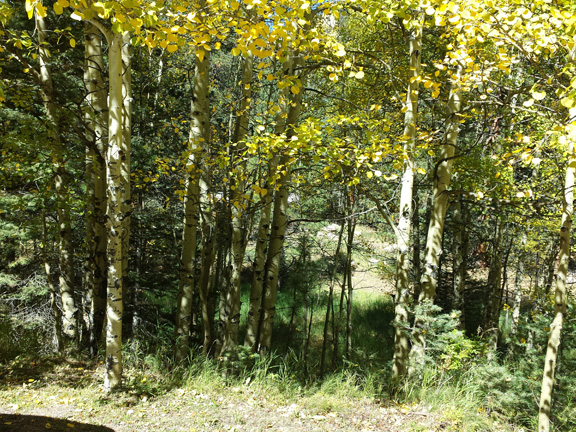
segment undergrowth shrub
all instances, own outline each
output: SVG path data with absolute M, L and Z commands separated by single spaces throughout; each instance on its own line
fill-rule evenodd
M 427 344 L 424 365 L 412 368 L 413 373 L 407 379 L 402 393 L 406 401 L 423 401 L 444 411 L 457 420 L 466 416 L 466 425 L 478 424 L 481 430 L 482 418 L 479 414 L 525 427 L 529 430 L 536 430 L 544 358 L 552 309 L 532 314 L 530 318 L 520 323 L 517 332 L 513 335 L 504 334 L 498 353 L 489 361 L 485 343 L 480 339 L 468 337 L 458 329 L 458 317 L 457 313 L 441 314 L 436 306 L 427 306 L 422 328 L 426 333 Z M 556 432 L 576 430 L 576 330 L 576 325 L 573 320 L 567 319 L 563 329 L 561 346 L 558 358 L 552 410 L 552 430 Z M 568 315 L 573 310 L 570 305 Z

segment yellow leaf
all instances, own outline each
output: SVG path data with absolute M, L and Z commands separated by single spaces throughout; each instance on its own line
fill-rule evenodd
M 46 17 L 47 14 L 47 10 L 46 9 L 41 3 L 37 3 L 36 6 L 36 10 L 39 16 L 43 18 Z
M 196 55 L 200 61 L 202 61 L 204 60 L 205 52 L 204 50 L 197 50 L 196 53 Z
M 233 47 L 235 48 L 232 48 L 231 52 L 234 56 L 238 56 L 241 52 L 241 50 L 237 47 Z
M 422 168 L 417 168 L 417 172 L 420 174 L 426 174 L 426 171 Z
M 171 44 L 167 46 L 167 48 L 168 52 L 172 53 L 176 51 L 177 51 L 178 47 L 176 44 Z
M 530 99 L 528 100 L 523 102 L 523 106 L 527 108 L 531 107 L 534 103 L 534 99 Z
M 291 86 L 291 89 L 290 89 L 292 93 L 296 95 L 300 93 L 300 87 L 298 86 Z
M 27 12 L 28 17 L 30 20 L 33 16 L 34 12 L 34 7 L 31 0 L 26 0 L 25 4 L 25 8 Z
M 533 93 L 532 91 L 532 96 L 535 100 L 539 101 L 544 99 L 546 95 L 546 93 L 545 91 L 537 92 L 539 91 L 534 91 Z
M 358 79 L 360 79 L 364 78 L 364 74 L 365 75 L 363 71 L 358 71 L 355 75 L 355 77 Z
M 59 3 L 54 3 L 53 6 L 53 8 L 55 12 L 57 15 L 61 15 L 63 12 L 63 8 L 61 4 Z
M 567 108 L 572 108 L 575 104 L 575 102 L 573 98 L 569 97 L 564 97 L 560 102 L 562 106 L 566 107 Z
M 76 42 L 75 39 L 71 38 L 69 42 L 71 47 L 74 48 L 76 46 Z

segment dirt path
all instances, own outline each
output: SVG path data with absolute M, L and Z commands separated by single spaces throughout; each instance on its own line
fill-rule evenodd
M 388 431 L 392 432 L 407 431 L 429 431 L 452 430 L 449 422 L 441 420 L 438 415 L 431 414 L 421 407 L 404 408 L 400 407 L 384 407 L 366 400 L 350 400 L 340 404 L 337 411 L 318 414 L 319 407 L 308 408 L 299 404 L 277 404 L 260 397 L 237 400 L 232 394 L 215 399 L 202 393 L 186 392 L 181 390 L 161 398 L 140 402 L 134 406 L 112 407 L 108 410 L 90 411 L 73 404 L 21 410 L 0 407 L 0 432 L 72 431 L 117 432 L 164 432 L 225 431 L 276 431 L 280 432 L 329 431 Z

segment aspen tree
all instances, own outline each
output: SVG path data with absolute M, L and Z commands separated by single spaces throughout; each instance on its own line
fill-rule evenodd
M 205 355 L 211 350 L 214 339 L 212 307 L 209 303 L 208 293 L 215 256 L 216 220 L 213 214 L 213 205 L 211 191 L 210 177 L 205 159 L 208 155 L 211 143 L 210 132 L 210 105 L 208 96 L 210 83 L 209 66 L 210 52 L 199 48 L 196 55 L 201 61 L 197 65 L 202 83 L 200 87 L 201 92 L 198 96 L 197 104 L 196 121 L 200 129 L 200 157 L 198 161 L 199 215 L 201 226 L 201 252 L 200 271 L 198 283 L 198 291 L 200 299 L 203 335 L 202 350 Z
M 249 53 L 243 58 L 242 74 L 242 97 L 239 116 L 238 116 L 233 139 L 235 146 L 234 152 L 236 156 L 236 174 L 230 192 L 231 227 L 232 231 L 230 249 L 230 258 L 231 266 L 230 285 L 227 295 L 227 304 L 225 309 L 227 313 L 222 352 L 234 352 L 238 345 L 238 332 L 240 321 L 240 310 L 241 306 L 240 295 L 240 280 L 246 245 L 246 230 L 244 225 L 246 201 L 244 196 L 246 185 L 245 160 L 242 160 L 245 147 L 244 140 L 248 132 L 249 114 L 252 92 L 253 56 Z
M 524 264 L 526 257 L 526 251 L 525 251 L 527 240 L 527 236 L 524 231 L 521 235 L 520 244 L 518 248 L 517 257 L 517 261 L 515 281 L 514 304 L 513 302 L 512 320 L 510 330 L 510 335 L 516 335 L 520 321 L 522 297 L 522 282 L 524 275 Z
M 101 336 L 104 323 L 106 296 L 106 224 L 105 220 L 106 212 L 106 175 L 105 156 L 107 144 L 107 97 L 106 90 L 103 80 L 104 62 L 102 50 L 102 35 L 91 23 L 85 23 L 84 29 L 85 39 L 85 52 L 84 79 L 86 90 L 86 119 L 88 126 L 88 142 L 86 162 L 87 204 L 87 242 L 85 286 L 87 302 L 87 309 L 86 317 L 89 339 L 88 343 L 91 354 L 95 355 L 97 351 L 97 343 Z
M 254 258 L 249 309 L 246 327 L 245 346 L 251 347 L 254 352 L 258 351 L 259 329 L 262 309 L 262 294 L 266 276 L 267 249 L 270 239 L 270 227 L 275 186 L 272 181 L 278 168 L 279 158 L 278 154 L 273 154 L 268 163 L 266 183 L 261 201 L 260 215 Z M 288 115 L 288 108 L 290 97 L 290 91 L 287 85 L 280 93 L 278 103 L 278 112 L 275 119 L 275 134 L 279 135 L 283 133 L 286 127 L 286 119 Z M 292 59 L 290 55 L 284 65 L 284 75 L 288 76 L 292 72 Z
M 35 11 L 34 15 L 38 33 L 40 74 L 41 94 L 49 122 L 47 126 L 50 138 L 51 151 L 54 168 L 54 185 L 56 193 L 59 234 L 60 273 L 59 280 L 63 314 L 63 331 L 68 339 L 76 340 L 78 334 L 77 325 L 77 308 L 74 297 L 74 271 L 72 238 L 69 203 L 69 193 L 66 178 L 64 155 L 64 148 L 61 140 L 59 127 L 60 117 L 54 99 L 54 92 L 50 64 L 50 56 L 47 38 L 48 32 L 44 18 L 39 11 Z
M 197 247 L 197 233 L 200 216 L 200 189 L 202 173 L 199 164 L 199 160 L 209 144 L 209 136 L 210 136 L 208 111 L 209 103 L 208 99 L 209 83 L 209 55 L 200 48 L 196 48 L 194 82 L 191 106 L 191 123 L 189 135 L 189 144 L 187 166 L 186 193 L 184 201 L 185 209 L 181 260 L 179 293 L 176 317 L 176 347 L 175 356 L 177 361 L 182 360 L 186 357 L 189 346 L 190 328 L 192 316 L 192 307 L 194 291 Z
M 108 134 L 109 140 L 107 154 L 107 217 L 108 239 L 107 251 L 108 261 L 106 345 L 105 379 L 104 386 L 106 391 L 111 391 L 119 387 L 122 382 L 122 333 L 123 299 L 123 223 L 122 200 L 124 196 L 122 176 L 123 140 L 123 106 L 122 87 L 123 83 L 122 44 L 123 40 L 121 32 L 107 35 L 108 43 L 109 77 L 109 107 Z
M 562 220 L 560 231 L 560 246 L 559 261 L 556 277 L 556 283 L 554 301 L 554 317 L 550 327 L 550 332 L 546 351 L 539 408 L 538 427 L 538 432 L 548 432 L 550 428 L 550 420 L 552 404 L 552 397 L 556 364 L 561 341 L 561 333 L 567 310 L 567 282 L 570 254 L 570 238 L 573 214 L 574 196 L 576 162 L 574 142 L 576 138 L 576 107 L 571 107 L 569 111 L 569 117 L 571 122 L 567 128 L 568 147 L 567 151 L 568 157 L 564 187 Z M 570 59 L 574 61 L 575 54 L 572 50 Z
M 462 201 L 461 196 L 454 201 L 453 216 L 453 237 L 452 244 L 453 266 L 453 302 L 452 306 L 454 310 L 460 311 L 460 329 L 464 330 L 466 319 L 464 305 L 464 291 L 466 283 L 468 246 L 469 244 L 469 236 L 467 230 L 469 223 L 467 210 Z
M 459 53 L 457 57 L 458 61 L 457 72 L 452 83 L 447 106 L 447 112 L 445 141 L 440 150 L 439 158 L 433 170 L 433 185 L 431 209 L 426 242 L 423 271 L 420 282 L 419 304 L 423 305 L 434 302 L 439 274 L 440 258 L 442 251 L 442 242 L 446 215 L 449 204 L 449 198 L 448 189 L 450 184 L 453 160 L 457 144 L 460 124 L 461 96 L 461 82 L 465 59 L 464 58 L 465 48 L 462 44 L 458 49 Z M 421 363 L 425 347 L 425 339 L 424 334 L 419 327 L 422 317 L 417 316 L 415 320 L 413 355 L 413 360 Z
M 416 127 L 418 120 L 419 79 L 421 67 L 422 34 L 424 23 L 424 14 L 419 10 L 418 16 L 412 23 L 409 42 L 410 64 L 409 82 L 406 95 L 404 123 L 404 131 L 405 141 L 403 149 L 404 156 L 399 207 L 399 216 L 396 234 L 397 255 L 396 262 L 395 314 L 396 322 L 394 333 L 394 351 L 392 375 L 393 382 L 397 383 L 406 375 L 409 349 L 409 337 L 407 333 L 408 321 L 408 304 L 410 285 L 409 277 L 410 265 L 410 235 L 412 219 L 412 205 L 415 170 L 414 161 L 414 154 L 416 142 Z
M 281 252 L 284 242 L 287 225 L 288 197 L 288 189 L 291 178 L 290 156 L 282 155 L 278 163 L 279 177 L 276 184 L 277 191 L 274 200 L 274 209 L 271 227 L 270 239 L 266 261 L 266 276 L 264 282 L 262 301 L 261 323 L 259 329 L 258 350 L 265 355 L 269 354 L 272 340 L 272 326 L 275 313 L 278 278 L 280 266 Z M 298 92 L 290 96 L 286 122 L 286 140 L 291 140 L 295 133 L 295 128 L 298 122 L 302 106 L 303 87 L 305 80 L 304 73 L 300 71 L 300 88 Z M 302 53 L 295 53 L 290 75 L 294 75 L 295 71 L 300 70 L 304 64 L 304 58 Z
M 122 276 L 124 289 L 128 293 L 128 268 L 131 220 L 132 209 L 131 190 L 131 178 L 130 174 L 131 170 L 131 146 L 132 124 L 132 50 L 131 33 L 125 30 L 122 34 L 122 44 L 121 53 L 123 70 L 122 73 L 122 95 L 123 99 L 122 128 L 121 179 L 122 185 L 121 189 L 122 193 L 121 209 L 122 213 Z M 127 324 L 131 327 L 131 321 Z
M 50 303 L 55 321 L 55 328 L 56 350 L 60 355 L 64 355 L 64 342 L 62 336 L 62 328 L 61 313 L 57 303 L 57 299 L 56 298 L 57 292 L 51 268 L 46 251 L 48 244 L 46 216 L 46 210 L 43 208 L 42 215 L 42 237 L 40 247 L 41 254 L 47 279 L 50 296 Z

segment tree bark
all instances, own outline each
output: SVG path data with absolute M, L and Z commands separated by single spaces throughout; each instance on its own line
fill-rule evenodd
M 51 268 L 46 251 L 48 245 L 46 217 L 46 209 L 42 209 L 42 236 L 40 249 L 48 284 L 50 295 L 50 304 L 53 312 L 55 323 L 55 328 L 56 350 L 60 355 L 64 355 L 64 345 L 62 335 L 62 328 L 61 313 L 57 303 L 57 294 L 53 276 L 51 270 Z
M 330 280 L 328 301 L 326 309 L 325 320 L 323 332 L 323 340 L 320 363 L 320 377 L 324 377 L 325 365 L 325 359 L 328 342 L 328 332 L 331 312 L 332 314 L 332 323 L 334 320 L 333 299 L 334 295 L 334 286 L 339 265 L 339 257 L 345 225 L 343 221 L 339 232 L 337 245 L 334 256 L 332 273 Z
M 238 344 L 238 334 L 240 321 L 241 299 L 241 275 L 247 241 L 246 222 L 246 214 L 247 203 L 245 195 L 246 181 L 246 160 L 243 154 L 246 147 L 244 140 L 248 132 L 250 103 L 252 92 L 253 59 L 251 54 L 247 54 L 243 59 L 242 72 L 242 100 L 233 138 L 233 143 L 235 148 L 232 160 L 234 164 L 235 175 L 230 189 L 231 232 L 231 242 L 230 246 L 231 262 L 230 287 L 227 293 L 226 310 L 227 315 L 226 326 L 224 334 L 222 352 L 226 355 L 236 356 Z
M 466 283 L 467 268 L 468 244 L 468 238 L 467 227 L 469 222 L 466 209 L 463 205 L 461 197 L 454 202 L 453 216 L 454 222 L 452 254 L 453 252 L 453 301 L 452 308 L 457 311 L 460 311 L 460 329 L 464 331 L 466 321 L 464 303 L 464 294 Z
M 278 167 L 280 176 L 276 184 L 277 190 L 274 202 L 274 215 L 272 221 L 270 241 L 266 263 L 266 274 L 262 304 L 262 313 L 259 334 L 259 352 L 265 355 L 269 354 L 272 340 L 272 326 L 275 313 L 278 278 L 282 247 L 283 247 L 287 225 L 288 197 L 288 189 L 291 179 L 291 171 L 290 162 L 291 156 L 283 155 L 280 159 Z M 286 140 L 290 141 L 295 132 L 302 107 L 302 97 L 304 92 L 302 90 L 297 94 L 291 95 L 286 122 Z M 296 71 L 301 69 L 304 63 L 304 56 L 300 55 L 294 59 L 292 67 L 292 74 Z M 305 78 L 303 72 L 299 77 L 302 89 L 304 88 Z
M 260 217 L 253 266 L 253 276 L 251 286 L 250 302 L 246 327 L 245 346 L 250 347 L 253 352 L 259 351 L 258 343 L 262 309 L 262 295 L 266 276 L 267 248 L 269 244 L 271 231 L 270 226 L 275 187 L 274 177 L 277 171 L 279 160 L 278 155 L 274 154 L 269 161 L 266 179 L 261 202 Z M 288 114 L 288 104 L 290 96 L 289 88 L 285 87 L 281 92 L 278 103 L 280 109 L 276 117 L 275 133 L 278 135 L 284 132 L 286 128 L 286 118 Z M 292 70 L 292 59 L 288 58 L 285 67 L 285 75 L 290 75 Z
M 499 324 L 500 312 L 502 301 L 502 291 L 501 287 L 502 273 L 502 252 L 503 222 L 500 215 L 496 215 L 495 229 L 492 248 L 492 255 L 490 260 L 487 287 L 487 295 L 485 303 L 486 310 L 485 317 L 485 331 L 488 336 L 490 349 L 488 356 L 493 358 L 496 351 L 499 335 Z
M 515 286 L 512 318 L 510 334 L 514 336 L 517 332 L 518 326 L 520 322 L 521 305 L 522 299 L 522 282 L 524 274 L 524 262 L 526 253 L 525 249 L 527 241 L 527 234 L 523 232 L 517 254 L 517 261 L 515 281 Z
M 442 241 L 444 233 L 444 227 L 449 201 L 448 189 L 450 185 L 453 160 L 458 139 L 460 120 L 459 113 L 461 109 L 461 102 L 460 79 L 462 74 L 463 66 L 460 64 L 454 81 L 451 86 L 448 102 L 447 130 L 446 131 L 445 142 L 440 151 L 440 157 L 435 166 L 433 174 L 433 187 L 431 211 L 427 236 L 423 272 L 420 282 L 421 293 L 418 300 L 421 305 L 432 304 L 436 296 L 440 267 L 440 260 L 442 253 Z M 422 317 L 417 315 L 415 319 L 414 330 L 414 343 L 412 349 L 414 362 L 422 364 L 426 345 L 425 334 L 421 329 Z M 426 313 L 425 309 L 420 312 Z
M 74 275 L 73 250 L 68 187 L 66 180 L 66 170 L 64 158 L 64 147 L 61 140 L 59 124 L 60 118 L 54 98 L 54 92 L 50 64 L 50 56 L 47 39 L 48 35 L 45 21 L 39 14 L 35 13 L 36 26 L 38 31 L 39 53 L 41 95 L 49 122 L 47 126 L 51 147 L 51 154 L 54 172 L 54 185 L 56 194 L 59 234 L 60 273 L 59 280 L 63 313 L 63 333 L 69 340 L 76 341 L 78 335 L 77 324 L 78 312 L 74 296 Z
M 128 281 L 129 259 L 129 250 L 131 223 L 132 206 L 131 199 L 131 180 L 130 176 L 131 168 L 131 140 L 132 118 L 132 75 L 131 71 L 132 65 L 131 33 L 127 32 L 123 32 L 121 53 L 122 61 L 122 96 L 123 100 L 122 125 L 121 169 L 122 195 L 121 207 L 122 215 L 122 271 L 123 287 L 127 294 L 125 298 L 134 298 L 133 293 L 129 292 L 130 289 Z M 128 321 L 125 326 L 129 329 L 129 335 L 132 331 L 132 320 L 130 316 Z M 134 308 L 132 303 L 131 307 Z
M 97 352 L 97 344 L 101 339 L 104 322 L 106 299 L 106 197 L 106 174 L 105 155 L 107 144 L 107 96 L 103 78 L 104 65 L 102 49 L 102 35 L 91 23 L 85 23 L 85 63 L 84 78 L 87 96 L 86 119 L 88 126 L 87 137 L 90 144 L 87 148 L 86 178 L 87 186 L 87 229 L 86 244 L 87 248 L 85 286 L 87 302 L 86 320 L 89 337 L 88 345 L 91 355 L 95 356 Z
M 403 171 L 401 183 L 401 191 L 399 207 L 399 219 L 396 234 L 397 253 L 396 264 L 395 311 L 396 326 L 395 330 L 392 378 L 393 385 L 398 384 L 406 376 L 409 348 L 409 337 L 407 331 L 409 325 L 408 308 L 408 303 L 410 287 L 410 240 L 414 176 L 414 154 L 416 139 L 416 126 L 418 119 L 418 100 L 419 78 L 421 67 L 422 33 L 424 22 L 422 11 L 414 22 L 414 27 L 411 32 L 409 45 L 410 55 L 410 73 L 405 105 L 406 109 L 404 120 L 404 133 L 406 140 L 403 150 L 404 154 Z
M 576 123 L 571 123 L 568 128 L 569 138 L 568 159 L 564 190 L 564 201 L 562 219 L 562 225 L 560 231 L 560 245 L 559 262 L 556 280 L 554 318 L 550 327 L 550 333 L 545 358 L 539 412 L 538 432 L 546 432 L 550 431 L 550 417 L 551 413 L 554 378 L 558 353 L 561 341 L 561 333 L 567 309 L 567 281 L 570 253 L 570 238 L 573 212 L 576 160 L 574 152 L 574 136 L 576 132 Z M 576 108 L 571 108 L 569 119 L 576 119 Z
M 112 34 L 108 36 L 109 82 L 109 142 L 107 154 L 107 215 L 108 241 L 107 250 L 108 264 L 106 345 L 105 380 L 104 385 L 105 391 L 110 392 L 120 387 L 122 383 L 122 328 L 123 306 L 123 221 L 122 201 L 124 197 L 122 174 L 123 154 L 123 107 L 122 86 L 123 82 L 122 45 L 122 34 Z
M 209 86 L 209 56 L 207 51 L 203 58 L 196 56 L 196 63 L 191 108 L 191 124 L 189 136 L 189 152 L 187 164 L 188 176 L 186 182 L 186 195 L 184 201 L 185 210 L 181 259 L 179 293 L 176 316 L 175 337 L 176 335 L 175 360 L 180 361 L 186 358 L 189 346 L 194 288 L 196 277 L 197 232 L 200 216 L 200 189 L 202 173 L 199 164 L 203 151 L 207 149 L 210 137 L 209 124 L 209 102 L 208 98 Z

